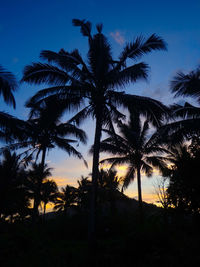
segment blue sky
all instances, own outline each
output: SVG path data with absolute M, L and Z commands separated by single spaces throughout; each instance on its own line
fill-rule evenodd
M 32 62 L 39 61 L 39 53 L 43 50 L 48 50 L 57 51 L 62 48 L 70 51 L 75 48 L 79 49 L 83 57 L 87 54 L 87 39 L 80 34 L 79 29 L 72 26 L 72 18 L 86 19 L 95 24 L 102 22 L 104 26 L 103 33 L 108 37 L 113 49 L 113 54 L 116 58 L 125 43 L 132 40 L 136 36 L 142 34 L 147 37 L 153 33 L 161 36 L 168 43 L 168 51 L 154 52 L 150 55 L 143 57 L 141 60 L 149 63 L 151 70 L 148 82 L 140 82 L 127 87 L 127 92 L 152 97 L 162 101 L 166 104 L 181 101 L 180 99 L 174 99 L 169 90 L 169 82 L 178 70 L 189 71 L 195 68 L 200 62 L 200 25 L 199 21 L 200 1 L 195 0 L 189 1 L 152 1 L 125 1 L 103 1 L 91 1 L 41 0 L 8 0 L 1 3 L 0 29 L 1 51 L 0 64 L 15 74 L 18 80 L 21 79 L 24 66 Z M 86 170 L 81 162 L 68 157 L 65 153 L 56 150 L 49 153 L 48 160 L 50 165 L 55 167 L 54 175 L 63 181 L 63 185 L 67 182 L 73 183 L 83 174 L 85 175 L 92 170 Z M 17 103 L 17 108 L 15 111 L 5 105 L 0 98 L 1 109 L 26 120 L 28 112 L 24 107 L 25 101 L 42 87 L 20 84 L 19 88 L 15 95 Z M 93 129 L 94 125 L 88 120 L 82 127 L 87 130 L 90 145 L 93 141 Z M 80 146 L 80 149 L 90 163 L 91 158 L 87 155 L 88 147 Z M 143 183 L 147 190 L 152 190 L 150 187 L 152 182 L 144 178 Z M 129 190 L 130 194 L 134 196 L 134 184 Z

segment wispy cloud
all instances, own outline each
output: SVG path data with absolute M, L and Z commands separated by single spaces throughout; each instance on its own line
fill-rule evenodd
M 123 45 L 125 43 L 125 39 L 123 35 L 120 31 L 116 30 L 115 32 L 111 32 L 110 35 L 118 44 Z

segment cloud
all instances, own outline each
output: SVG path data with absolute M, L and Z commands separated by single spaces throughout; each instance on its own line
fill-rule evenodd
M 110 34 L 111 36 L 118 44 L 123 45 L 125 43 L 125 39 L 121 32 L 117 30 L 115 32 L 111 32 Z
M 51 178 L 53 178 L 59 187 L 65 187 L 67 185 L 75 186 L 76 188 L 77 184 L 76 180 L 72 179 L 73 178 L 63 177 L 54 176 Z

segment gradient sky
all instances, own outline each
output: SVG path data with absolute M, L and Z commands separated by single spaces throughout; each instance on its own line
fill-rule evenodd
M 103 33 L 108 37 L 113 49 L 113 55 L 117 57 L 125 43 L 132 40 L 136 36 L 142 34 L 147 37 L 153 33 L 161 36 L 168 43 L 168 51 L 154 52 L 140 59 L 150 64 L 151 70 L 148 82 L 140 82 L 127 87 L 127 92 L 151 97 L 160 100 L 166 104 L 177 102 L 182 103 L 183 99 L 174 99 L 169 90 L 169 82 L 178 70 L 189 71 L 195 68 L 200 62 L 200 24 L 199 20 L 200 6 L 200 0 L 164 1 L 142 1 L 126 0 L 122 1 L 106 0 L 75 1 L 59 0 L 8 0 L 2 2 L 0 8 L 0 31 L 1 49 L 0 64 L 13 73 L 20 81 L 24 66 L 33 62 L 39 61 L 39 53 L 43 50 L 59 51 L 62 47 L 69 51 L 78 48 L 84 58 L 87 51 L 87 39 L 81 35 L 78 28 L 72 26 L 72 18 L 86 19 L 95 24 L 100 23 L 104 24 Z M 69 158 L 65 153 L 59 150 L 51 151 L 48 156 L 47 160 L 50 166 L 55 168 L 53 173 L 60 185 L 72 184 L 76 186 L 76 181 L 82 175 L 87 175 L 91 170 L 91 158 L 88 154 L 88 148 L 93 141 L 94 124 L 88 119 L 83 126 L 89 137 L 88 146 L 77 147 L 88 161 L 89 169 L 85 168 L 83 163 L 73 158 Z M 33 86 L 26 84 L 20 84 L 19 88 L 15 95 L 17 103 L 16 111 L 7 107 L 0 98 L 1 109 L 23 119 L 27 118 L 28 110 L 23 106 L 26 100 L 43 87 Z M 151 201 L 154 190 L 152 184 L 156 183 L 154 178 L 148 179 L 144 177 L 142 183 L 145 201 Z M 137 196 L 135 181 L 126 192 L 131 196 Z

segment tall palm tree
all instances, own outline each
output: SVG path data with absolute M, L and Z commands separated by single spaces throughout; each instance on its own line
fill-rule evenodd
M 17 83 L 16 79 L 12 73 L 6 70 L 0 65 L 0 95 L 3 95 L 4 101 L 8 104 L 12 105 L 15 109 L 16 106 L 15 99 L 13 95 L 13 93 L 16 89 L 17 87 Z
M 141 177 L 141 172 L 145 173 L 149 178 L 153 172 L 153 167 L 155 167 L 162 171 L 166 168 L 165 158 L 161 153 L 166 152 L 165 148 L 156 143 L 157 139 L 155 134 L 148 138 L 149 130 L 149 121 L 147 120 L 144 121 L 143 126 L 139 115 L 135 114 L 131 114 L 129 124 L 120 123 L 119 126 L 120 135 L 115 135 L 110 131 L 106 130 L 105 132 L 110 136 L 101 142 L 101 151 L 110 153 L 116 156 L 102 160 L 101 163 L 105 163 L 106 162 L 111 164 L 111 169 L 115 167 L 116 165 L 127 164 L 128 166 L 127 172 L 124 178 L 123 187 L 125 190 L 131 182 L 137 177 L 138 197 L 141 219 L 142 217 L 142 200 Z M 159 157 L 157 153 L 160 153 Z
M 86 64 L 77 49 L 69 53 L 62 48 L 58 53 L 50 51 L 42 51 L 40 55 L 42 59 L 47 60 L 48 63 L 34 63 L 25 68 L 24 73 L 23 81 L 36 84 L 48 84 L 53 87 L 41 90 L 29 100 L 28 106 L 37 102 L 41 103 L 47 98 L 53 98 L 59 101 L 66 109 L 79 110 L 79 112 L 70 120 L 79 123 L 88 116 L 92 116 L 96 121 L 94 141 L 93 161 L 92 170 L 92 181 L 93 185 L 91 206 L 90 231 L 90 240 L 94 240 L 95 232 L 95 207 L 98 175 L 99 153 L 102 128 L 104 125 L 113 130 L 113 122 L 125 116 L 117 110 L 118 106 L 126 106 L 139 110 L 146 115 L 157 125 L 162 117 L 163 113 L 167 111 L 166 107 L 158 101 L 149 98 L 132 95 L 127 95 L 122 91 L 117 90 L 122 89 L 127 85 L 142 79 L 146 79 L 148 75 L 148 65 L 143 62 L 129 64 L 130 60 L 137 60 L 143 55 L 155 50 L 161 50 L 166 49 L 166 45 L 162 38 L 153 33 L 147 40 L 141 36 L 136 38 L 125 46 L 117 60 L 112 59 L 111 47 L 106 37 L 102 32 L 103 27 L 101 23 L 97 25 L 97 33 L 92 36 L 91 29 L 91 24 L 89 21 L 73 19 L 73 25 L 80 27 L 82 34 L 88 38 L 88 42 L 89 48 L 87 56 L 87 62 Z M 83 101 L 86 100 L 86 105 Z

